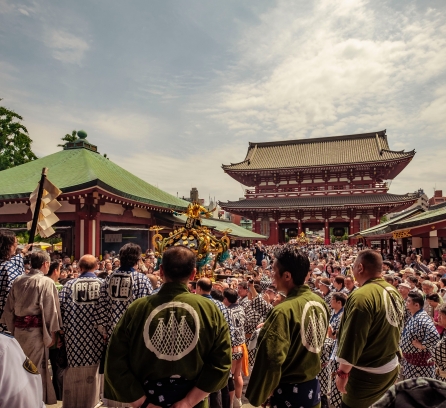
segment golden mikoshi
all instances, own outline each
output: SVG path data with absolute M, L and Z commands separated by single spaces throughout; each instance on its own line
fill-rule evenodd
M 197 278 L 202 276 L 202 268 L 212 260 L 210 254 L 215 254 L 214 264 L 209 277 L 213 278 L 213 271 L 217 263 L 226 260 L 229 256 L 230 239 L 227 235 L 232 231 L 230 229 L 223 231 L 223 235 L 220 239 L 214 236 L 209 228 L 202 226 L 201 221 L 202 217 L 210 218 L 213 211 L 209 211 L 198 203 L 193 202 L 189 205 L 185 213 L 181 213 L 188 216 L 184 226 L 176 229 L 169 233 L 168 237 L 163 237 L 159 232 L 164 228 L 159 226 L 153 226 L 149 229 L 156 232 L 152 239 L 156 257 L 161 258 L 164 251 L 172 246 L 177 246 L 181 245 L 189 248 L 197 255 L 197 268 L 199 272 Z

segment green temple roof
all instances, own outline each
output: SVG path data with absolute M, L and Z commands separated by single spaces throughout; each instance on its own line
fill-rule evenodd
M 47 167 L 49 180 L 65 193 L 75 192 L 80 190 L 97 186 L 113 194 L 138 202 L 159 207 L 177 210 L 184 210 L 189 203 L 155 187 L 134 175 L 96 152 L 96 146 L 90 144 L 85 138 L 80 138 L 78 146 L 74 146 L 77 141 L 61 151 L 10 169 L 0 171 L 0 200 L 19 198 L 28 198 L 37 185 L 41 176 L 42 168 Z

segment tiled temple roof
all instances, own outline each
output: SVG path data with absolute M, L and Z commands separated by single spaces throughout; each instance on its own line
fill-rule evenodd
M 362 134 L 293 140 L 276 142 L 250 143 L 245 160 L 239 163 L 222 166 L 225 171 L 239 171 L 284 168 L 299 168 L 371 162 L 385 162 L 393 160 L 413 157 L 416 151 L 393 151 L 389 149 L 386 132 L 382 131 Z
M 245 199 L 237 201 L 221 202 L 219 204 L 222 208 L 227 209 L 288 209 L 311 208 L 350 206 L 373 206 L 381 204 L 403 204 L 417 200 L 417 194 L 411 194 L 401 195 L 382 193 L 384 194 L 338 195 L 317 196 L 309 197 L 289 197 L 253 199 Z

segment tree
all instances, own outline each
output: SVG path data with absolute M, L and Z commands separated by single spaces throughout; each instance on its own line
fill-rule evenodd
M 0 105 L 0 171 L 14 167 L 37 159 L 31 148 L 32 141 L 25 126 L 19 122 L 24 119 L 16 113 Z
M 67 134 L 62 138 L 60 139 L 63 141 L 67 143 L 68 142 L 73 142 L 77 140 L 78 139 L 77 135 L 77 131 L 75 130 L 73 130 L 71 134 Z M 64 147 L 65 145 L 65 143 L 63 144 L 59 144 L 56 146 L 60 147 Z

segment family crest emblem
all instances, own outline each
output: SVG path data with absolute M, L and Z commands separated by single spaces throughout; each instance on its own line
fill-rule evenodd
M 302 314 L 301 327 L 301 336 L 303 345 L 311 352 L 318 353 L 322 350 L 327 330 L 327 313 L 323 305 L 316 301 L 308 301 L 305 306 Z
M 152 311 L 148 317 L 144 327 L 144 340 L 147 348 L 154 353 L 160 359 L 171 361 L 176 361 L 181 359 L 191 352 L 197 344 L 199 336 L 200 323 L 197 312 L 189 305 L 181 302 L 170 302 L 159 306 Z
M 395 307 L 400 303 L 399 299 L 399 295 L 396 289 L 387 287 L 383 289 L 383 296 L 386 313 L 386 318 L 389 324 L 395 327 L 401 327 L 403 320 L 403 310 Z

